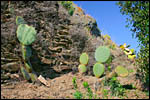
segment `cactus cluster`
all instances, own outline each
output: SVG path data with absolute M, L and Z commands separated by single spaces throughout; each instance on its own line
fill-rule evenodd
M 110 54 L 110 49 L 108 47 L 104 46 L 100 46 L 96 49 L 95 54 L 95 58 L 97 62 L 94 66 L 93 68 L 93 72 L 96 77 L 99 77 L 104 73 L 105 67 L 102 63 L 107 62 L 110 58 L 111 57 Z
M 94 64 L 93 69 L 93 74 L 96 75 L 94 76 L 98 78 L 102 76 L 105 70 L 105 67 L 103 63 L 108 63 L 110 64 L 112 60 L 112 57 L 110 53 L 110 49 L 108 47 L 104 46 L 99 46 L 95 51 L 95 58 L 97 62 Z M 88 53 L 82 53 L 79 60 L 81 64 L 80 64 L 78 68 L 80 70 L 78 71 L 82 73 L 87 71 L 86 66 L 88 62 L 89 58 L 87 54 Z M 117 66 L 115 69 L 115 73 L 119 74 L 118 75 L 118 76 L 125 77 L 128 75 L 128 70 L 125 68 L 121 66 Z M 109 66 L 109 71 L 111 68 L 111 66 Z
M 21 43 L 22 49 L 22 57 L 25 65 L 25 69 L 22 65 L 21 67 L 21 71 L 23 75 L 23 77 L 27 80 L 31 80 L 32 82 L 36 80 L 37 78 L 37 76 L 34 71 L 30 62 L 30 58 L 32 55 L 32 51 L 30 47 L 31 44 L 35 41 L 36 37 L 36 31 L 32 26 L 28 26 L 22 17 L 18 16 L 17 15 L 16 22 L 17 26 L 18 24 L 17 33 L 17 37 L 20 43 Z
M 88 53 L 82 53 L 79 60 L 80 62 L 80 64 L 78 68 L 79 70 L 79 72 L 83 73 L 87 71 L 86 64 L 87 66 L 89 58 L 87 54 Z

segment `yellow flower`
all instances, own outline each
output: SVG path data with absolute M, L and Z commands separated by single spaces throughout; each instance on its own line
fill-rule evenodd
M 137 56 L 135 55 L 128 55 L 129 60 L 130 59 L 133 59 Z
M 123 51 L 126 47 L 126 43 L 124 43 L 124 44 L 119 46 Z

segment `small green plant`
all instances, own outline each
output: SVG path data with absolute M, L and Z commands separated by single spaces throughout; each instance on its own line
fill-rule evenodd
M 69 14 L 72 16 L 75 10 L 75 8 L 71 5 L 73 4 L 72 1 L 61 1 L 62 6 L 66 8 L 67 9 Z
M 82 99 L 83 98 L 83 94 L 79 91 L 76 91 L 74 94 L 74 98 L 77 99 Z
M 89 99 L 92 99 L 93 97 L 93 93 L 91 89 L 88 84 L 88 82 L 83 82 L 84 89 L 85 87 L 87 90 L 87 95 Z
M 124 77 L 128 76 L 128 70 L 122 66 L 118 66 L 115 68 L 115 72 L 119 75 L 118 76 Z
M 78 91 L 77 87 L 78 88 L 76 81 L 76 77 L 73 77 L 72 81 L 74 88 L 76 91 L 73 95 L 75 99 L 82 99 L 83 98 L 83 94 L 79 91 Z
M 96 77 L 98 78 L 103 74 L 105 69 L 104 65 L 100 63 L 96 63 L 93 68 L 93 72 Z
M 90 87 L 89 86 L 88 82 L 83 82 L 83 84 L 84 88 L 88 91 L 87 92 L 85 97 L 80 91 L 78 91 L 77 87 L 78 89 L 76 81 L 76 77 L 73 77 L 72 81 L 74 88 L 76 91 L 73 95 L 75 99 L 82 99 L 86 98 L 86 95 L 88 99 L 94 99 L 95 98 L 96 100 L 97 95 L 94 95 Z
M 110 48 L 113 50 L 115 50 L 117 46 L 115 45 L 117 44 L 113 43 L 109 45 L 109 49 Z
M 35 41 L 36 37 L 36 31 L 32 26 L 28 26 L 24 20 L 21 16 L 17 16 L 16 19 L 16 24 L 18 25 L 17 32 L 17 37 L 21 44 L 22 50 L 22 55 L 25 66 L 25 69 L 22 65 L 21 67 L 21 71 L 23 75 L 23 76 L 26 80 L 30 80 L 30 78 L 32 82 L 36 80 L 37 78 L 37 76 L 34 71 L 30 62 L 30 58 L 32 55 L 32 51 L 30 47 L 31 44 Z
M 108 71 L 111 71 L 111 66 L 109 66 L 107 67 Z
M 72 82 L 75 90 L 76 89 L 77 89 L 76 77 L 73 77 Z
M 108 90 L 107 89 L 103 89 L 102 94 L 103 92 L 104 98 L 104 99 L 108 99 Z
M 124 96 L 125 91 L 125 87 L 124 89 L 123 87 L 119 82 L 116 77 L 112 77 L 112 78 L 107 79 L 104 81 L 102 82 L 104 82 L 104 86 L 109 86 L 110 87 L 111 95 L 114 96 Z

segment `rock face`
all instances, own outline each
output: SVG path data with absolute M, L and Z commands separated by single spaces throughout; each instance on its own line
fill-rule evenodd
M 36 67 L 41 65 L 39 64 L 45 64 L 49 66 L 49 67 L 53 67 L 56 71 L 60 72 L 63 70 L 68 69 L 72 69 L 72 67 L 78 65 L 78 61 L 79 57 L 82 52 L 88 52 L 95 49 L 95 45 L 92 46 L 90 39 L 92 38 L 91 34 L 95 34 L 96 36 L 100 36 L 100 32 L 97 28 L 96 22 L 92 17 L 88 16 L 88 17 L 83 14 L 81 15 L 77 15 L 78 11 L 75 11 L 74 15 L 72 16 L 69 15 L 67 10 L 59 3 L 54 1 L 49 1 L 51 2 L 11 2 L 11 5 L 15 7 L 13 13 L 8 13 L 11 15 L 7 16 L 5 14 L 6 8 L 3 8 L 2 16 L 1 33 L 2 31 L 1 44 L 2 48 L 1 53 L 3 58 L 20 59 L 18 58 L 22 56 L 21 55 L 20 45 L 16 37 L 16 29 L 17 27 L 15 23 L 16 16 L 22 16 L 28 24 L 36 28 L 37 32 L 37 36 L 36 40 L 32 45 L 33 56 L 31 60 L 31 61 Z M 8 6 L 9 6 L 7 2 L 6 2 L 2 4 L 3 7 Z M 88 26 L 92 29 L 89 31 L 84 27 Z M 97 44 L 102 44 L 102 39 L 99 43 L 98 41 Z M 5 22 L 6 17 L 10 17 L 9 18 Z M 25 5 L 23 6 L 20 5 Z M 92 48 L 90 49 L 87 48 Z M 7 56 L 12 56 L 10 57 Z
M 32 55 L 31 62 L 35 71 L 41 74 L 45 77 L 51 78 L 55 77 L 53 73 L 55 72 L 59 73 L 63 73 L 66 71 L 70 71 L 75 68 L 79 66 L 79 58 L 81 53 L 86 52 L 89 56 L 89 61 L 88 65 L 89 75 L 92 75 L 92 67 L 96 62 L 94 57 L 94 53 L 97 47 L 101 45 L 107 45 L 106 40 L 108 39 L 104 39 L 100 31 L 97 26 L 95 19 L 90 16 L 85 14 L 83 10 L 74 4 L 75 10 L 72 16 L 69 15 L 67 10 L 62 6 L 60 2 L 54 1 L 19 1 L 15 2 L 2 1 L 1 4 L 1 59 L 2 69 L 1 73 L 10 72 L 13 70 L 7 70 L 15 66 L 15 73 L 18 65 L 18 71 L 20 64 L 22 64 L 21 58 L 22 59 L 21 47 L 16 35 L 17 26 L 15 22 L 17 16 L 22 16 L 27 23 L 32 26 L 37 30 L 37 34 L 36 41 L 31 45 L 32 49 Z M 110 51 L 114 57 L 112 64 L 112 68 L 118 65 L 122 65 L 130 69 L 135 67 L 127 58 L 117 46 L 116 49 Z M 132 77 L 135 73 L 131 75 Z M 131 79 L 127 80 L 128 81 Z

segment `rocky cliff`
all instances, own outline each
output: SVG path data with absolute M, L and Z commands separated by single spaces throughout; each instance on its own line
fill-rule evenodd
M 22 63 L 22 58 L 21 47 L 19 42 L 16 36 L 17 25 L 16 24 L 16 16 L 22 16 L 27 23 L 32 26 L 37 30 L 37 34 L 36 41 L 31 45 L 32 49 L 32 55 L 31 62 L 34 68 L 38 75 L 42 74 L 45 77 L 50 78 L 54 78 L 69 71 L 75 71 L 79 64 L 79 58 L 82 52 L 86 52 L 89 56 L 88 71 L 85 75 L 93 75 L 92 70 L 93 64 L 97 63 L 96 62 L 94 57 L 94 53 L 97 47 L 102 45 L 109 46 L 115 44 L 109 39 L 103 37 L 100 30 L 97 26 L 96 20 L 84 12 L 81 8 L 74 4 L 71 5 L 74 9 L 72 14 L 69 13 L 67 8 L 60 2 L 56 1 L 12 1 L 14 2 L 3 1 L 1 4 L 1 70 L 1 75 L 2 80 L 6 78 L 6 73 L 15 73 L 19 71 L 19 67 Z M 142 85 L 140 81 L 136 77 L 137 72 L 136 71 L 136 66 L 134 66 L 132 61 L 127 58 L 123 51 L 116 45 L 115 49 L 111 49 L 111 53 L 113 58 L 111 65 L 111 72 L 117 65 L 121 65 L 125 67 L 129 70 L 134 68 L 134 72 L 129 74 L 129 76 L 125 78 L 118 77 L 118 81 L 119 79 L 122 84 L 136 84 L 137 88 L 141 89 Z M 104 76 L 108 76 L 106 72 Z

